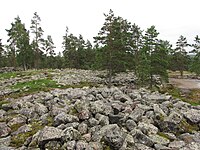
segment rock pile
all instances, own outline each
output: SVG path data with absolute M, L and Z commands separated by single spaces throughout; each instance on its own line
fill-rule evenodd
M 49 92 L 41 92 L 37 94 L 29 95 L 15 100 L 10 98 L 9 103 L 3 104 L 0 108 L 0 150 L 26 150 L 32 149 L 75 150 L 137 150 L 196 150 L 200 149 L 200 107 L 191 105 L 174 98 L 168 95 L 155 92 L 151 93 L 150 91 L 143 89 L 128 89 L 124 87 L 119 88 L 113 87 L 109 89 L 105 87 L 93 88 L 85 88 L 65 89 L 64 90 L 56 89 Z
M 22 69 L 21 68 L 9 67 L 2 67 L 4 68 L 0 68 L 0 73 L 4 73 L 18 71 L 22 71 Z

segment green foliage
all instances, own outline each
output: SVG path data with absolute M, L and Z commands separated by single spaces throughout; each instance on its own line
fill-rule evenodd
M 63 54 L 65 61 L 65 67 L 81 69 L 91 69 L 93 64 L 94 64 L 94 58 L 95 54 L 91 44 L 89 41 L 85 42 L 85 41 L 82 36 L 83 35 L 79 35 L 79 37 L 74 36 L 73 34 L 69 34 L 68 32 L 68 28 L 66 28 L 66 32 L 64 37 L 63 35 L 63 50 L 64 48 Z
M 171 61 L 170 66 L 171 66 L 170 68 L 171 70 L 175 70 L 180 71 L 181 76 L 183 76 L 183 71 L 188 69 L 189 59 L 189 57 L 187 55 L 186 49 L 188 45 L 187 40 L 186 38 L 181 35 L 178 40 L 176 44 L 176 48 L 174 50 L 171 55 L 172 55 L 171 58 L 170 63 Z
M 16 19 L 15 17 L 15 22 L 10 25 L 12 25 L 11 29 L 7 30 L 9 38 L 8 40 L 9 44 L 8 47 L 10 51 L 10 56 L 13 62 L 14 67 L 15 66 L 18 64 L 18 65 L 23 67 L 25 71 L 28 67 L 31 67 L 33 58 L 32 59 L 33 52 L 29 43 L 29 33 L 26 29 L 24 24 L 22 24 L 21 20 L 18 16 Z
M 195 55 L 192 59 L 190 67 L 190 71 L 194 72 L 195 73 L 197 74 L 195 75 L 200 75 L 200 38 L 197 36 L 196 35 L 194 42 L 196 43 L 192 44 L 192 45 L 193 50 L 190 52 L 195 54 Z
M 114 12 L 110 10 L 108 15 L 104 14 L 105 16 L 105 22 L 103 26 L 96 37 L 94 37 L 96 45 L 98 49 L 97 54 L 98 62 L 102 65 L 96 65 L 103 67 L 100 69 L 107 69 L 108 71 L 109 83 L 109 87 L 111 84 L 111 79 L 112 75 L 119 72 L 126 71 L 128 65 L 127 58 L 129 49 L 128 42 L 129 44 L 130 34 L 130 23 L 126 20 L 120 17 L 115 17 Z
M 40 64 L 41 66 L 41 58 L 43 54 L 42 49 L 42 47 L 44 43 L 44 39 L 42 38 L 44 30 L 43 32 L 43 30 L 40 25 L 41 19 L 37 13 L 38 12 L 35 12 L 33 17 L 31 21 L 31 26 L 30 28 L 34 37 L 34 40 L 32 42 L 32 46 L 34 53 L 34 67 L 37 69 L 41 67 Z

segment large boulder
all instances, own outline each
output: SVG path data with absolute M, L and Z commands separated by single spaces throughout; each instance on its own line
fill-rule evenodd
M 45 149 L 45 144 L 46 144 L 50 141 L 57 141 L 62 140 L 60 139 L 64 136 L 63 131 L 54 127 L 50 127 L 46 126 L 39 132 L 38 139 L 38 144 L 41 149 Z

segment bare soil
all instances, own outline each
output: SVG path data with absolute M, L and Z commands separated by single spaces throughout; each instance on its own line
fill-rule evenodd
M 173 78 L 169 78 L 169 82 L 175 86 L 181 89 L 190 89 L 188 90 L 192 89 L 190 90 L 195 89 L 200 89 L 200 80 L 194 79 L 181 79 Z

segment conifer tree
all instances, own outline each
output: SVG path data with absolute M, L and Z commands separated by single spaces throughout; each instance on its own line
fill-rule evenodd
M 35 57 L 34 65 L 36 69 L 39 69 L 40 65 L 41 57 L 43 53 L 42 50 L 42 46 L 44 43 L 44 39 L 42 38 L 44 30 L 43 32 L 43 28 L 42 30 L 40 23 L 41 21 L 41 19 L 37 13 L 38 12 L 35 12 L 32 20 L 31 21 L 31 28 L 30 26 L 33 35 L 34 37 L 33 41 L 32 42 L 32 47 L 34 51 L 34 55 Z
M 108 15 L 104 14 L 105 18 L 105 22 L 98 34 L 98 36 L 94 37 L 95 41 L 96 44 L 100 46 L 98 49 L 101 54 L 97 55 L 100 57 L 99 60 L 102 65 L 103 69 L 107 69 L 108 71 L 108 85 L 110 88 L 111 84 L 111 79 L 114 74 L 118 72 L 126 71 L 127 65 L 128 64 L 127 59 L 127 52 L 129 47 L 127 46 L 129 41 L 128 42 L 129 38 L 130 25 L 127 21 L 120 17 L 115 17 L 114 13 L 111 9 Z
M 21 20 L 18 16 L 16 19 L 15 17 L 15 22 L 10 25 L 12 25 L 11 29 L 7 30 L 9 38 L 8 40 L 10 49 L 11 49 L 11 53 L 13 54 L 13 57 L 17 58 L 18 65 L 22 66 L 25 71 L 29 66 L 30 69 L 32 62 L 32 51 L 31 47 L 29 43 L 29 33 L 26 29 L 24 24 L 22 24 Z
M 186 37 L 185 37 L 181 35 L 176 43 L 176 47 L 173 54 L 173 58 L 172 60 L 174 65 L 174 69 L 180 71 L 181 76 L 183 76 L 183 71 L 186 70 L 187 70 L 188 62 L 188 58 L 187 54 L 186 49 L 189 44 L 188 45 L 187 41 Z
M 198 35 L 195 37 L 195 38 L 194 42 L 196 43 L 192 44 L 193 51 L 192 49 L 191 53 L 195 54 L 194 59 L 193 57 L 192 62 L 190 68 L 191 71 L 197 73 L 195 74 L 200 75 L 200 39 Z

